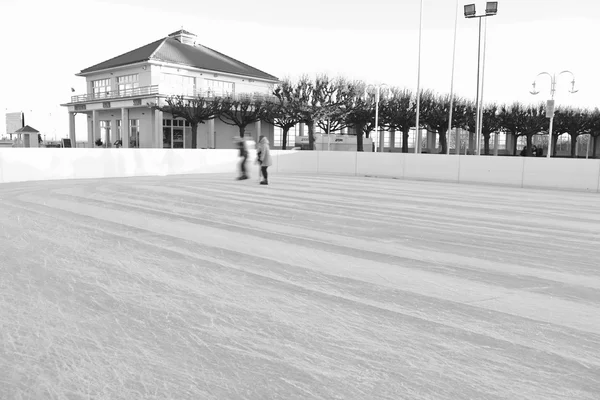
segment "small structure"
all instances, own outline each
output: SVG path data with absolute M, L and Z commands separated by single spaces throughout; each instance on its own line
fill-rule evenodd
M 27 125 L 13 132 L 17 135 L 16 142 L 14 147 L 36 148 L 39 147 L 38 137 L 39 131 Z

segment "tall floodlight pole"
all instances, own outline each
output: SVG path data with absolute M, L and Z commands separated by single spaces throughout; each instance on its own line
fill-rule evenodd
M 416 154 L 420 152 L 420 120 L 420 87 L 421 65 L 421 53 L 422 31 L 422 24 L 423 4 L 423 0 L 420 0 L 420 14 L 419 31 L 418 54 L 418 64 L 417 83 L 416 106 L 416 114 L 415 137 L 415 148 L 414 153 Z
M 486 7 L 485 14 L 480 15 L 476 15 L 476 9 L 475 4 L 464 5 L 464 14 L 466 18 L 479 18 L 478 54 L 477 65 L 477 83 L 476 106 L 476 125 L 475 129 L 476 139 L 476 154 L 480 155 L 480 148 L 479 137 L 482 113 L 481 115 L 480 88 L 481 79 L 480 75 L 481 59 L 481 42 L 482 18 L 497 15 L 498 2 L 487 2 Z
M 551 83 L 550 90 L 550 100 L 547 100 L 546 117 L 549 118 L 548 143 L 548 147 L 547 158 L 551 158 L 552 150 L 552 136 L 554 113 L 555 106 L 554 101 L 554 97 L 556 89 L 557 75 L 546 72 L 540 72 L 536 77 L 533 83 L 532 82 L 533 90 L 529 92 L 534 95 L 541 93 L 536 90 L 536 82 L 538 77 L 542 75 L 547 75 L 550 79 Z M 570 74 L 572 78 L 571 85 L 571 90 L 568 91 L 571 93 L 575 93 L 579 91 L 575 89 L 575 79 L 574 74 L 570 71 L 566 70 L 559 73 L 558 76 L 566 73 Z
M 484 110 L 483 101 L 484 86 L 485 68 L 486 51 L 487 45 L 486 46 L 487 30 L 487 20 L 485 20 L 484 27 L 483 53 L 482 57 L 481 80 L 481 85 L 479 101 L 479 129 L 477 133 L 477 155 L 480 155 L 481 151 L 481 143 L 483 124 L 483 114 Z
M 446 155 L 450 154 L 450 150 L 449 141 L 452 130 L 453 105 L 454 99 L 454 78 L 455 66 L 456 44 L 458 19 L 459 1 L 456 0 L 455 23 L 454 32 L 453 53 L 452 62 L 451 85 L 450 95 L 449 114 L 449 120 L 447 138 L 447 144 Z M 455 154 L 459 155 L 460 149 L 459 145 Z

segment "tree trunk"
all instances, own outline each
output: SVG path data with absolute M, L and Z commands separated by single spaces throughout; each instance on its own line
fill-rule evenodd
M 192 122 L 191 125 L 192 138 L 191 147 L 193 149 L 197 149 L 197 137 L 198 123 L 196 122 Z
M 244 138 L 245 134 L 245 129 L 246 125 L 240 126 L 242 125 L 238 126 L 241 139 L 242 138 Z
M 555 157 L 557 154 L 557 146 L 559 135 L 552 135 L 552 143 L 553 141 L 552 148 L 553 146 L 552 153 L 552 157 Z
M 491 134 L 483 134 L 482 132 L 482 135 L 484 139 L 484 155 L 489 155 L 490 149 L 490 138 Z
M 290 127 L 286 127 L 288 126 L 281 128 L 283 129 L 282 134 L 282 150 L 286 150 L 287 144 L 287 140 L 288 134 Z
M 356 124 L 358 125 L 355 125 L 357 140 L 357 152 L 362 152 L 364 151 L 363 136 L 363 131 L 364 125 L 360 124 Z
M 527 141 L 527 156 L 530 157 L 533 155 L 533 148 L 532 150 L 533 144 L 533 136 L 532 134 L 528 134 L 526 135 Z
M 446 131 L 442 130 L 439 131 L 439 136 L 441 148 L 441 150 L 440 154 L 446 154 L 448 145 L 447 140 L 447 136 Z
M 307 124 L 308 126 L 309 146 L 310 151 L 315 149 L 314 144 L 315 140 L 314 135 L 315 124 L 314 120 L 310 120 Z
M 598 136 L 594 136 L 593 139 L 592 158 L 596 158 L 597 156 L 597 148 Z
M 408 145 L 409 133 L 409 129 L 406 129 L 402 131 L 403 138 L 402 141 L 402 153 L 408 153 Z
M 577 134 L 569 134 L 570 138 L 570 153 L 571 158 L 575 158 L 576 154 L 577 139 L 579 135 Z
M 513 155 L 518 155 L 517 152 L 517 145 L 519 136 L 518 136 L 515 134 L 513 134 Z

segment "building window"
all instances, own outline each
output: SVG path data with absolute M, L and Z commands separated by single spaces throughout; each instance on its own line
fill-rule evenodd
M 130 145 L 131 148 L 139 148 L 139 119 L 130 119 L 129 124 L 130 122 L 130 133 L 129 137 Z
M 195 95 L 195 77 L 173 74 L 165 73 L 161 73 L 160 80 L 160 91 L 165 94 L 176 95 L 184 95 L 191 96 Z
M 188 123 L 180 119 L 163 119 L 163 148 L 187 148 L 191 147 L 191 130 Z
M 132 74 L 128 75 L 122 76 L 117 77 L 117 84 L 119 95 L 131 94 L 135 94 L 135 89 L 139 88 L 139 74 Z
M 96 80 L 92 81 L 92 89 L 94 98 L 105 98 L 110 96 L 111 88 L 110 78 L 106 78 L 108 79 L 104 79 Z
M 233 82 L 230 82 L 210 79 L 206 79 L 207 90 L 208 96 L 233 96 L 235 93 L 235 86 Z

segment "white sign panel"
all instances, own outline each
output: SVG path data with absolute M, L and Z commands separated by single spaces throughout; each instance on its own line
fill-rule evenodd
M 21 112 L 14 112 L 12 113 L 7 113 L 5 114 L 6 118 L 6 133 L 9 134 L 14 134 L 14 132 L 23 127 L 23 113 Z

